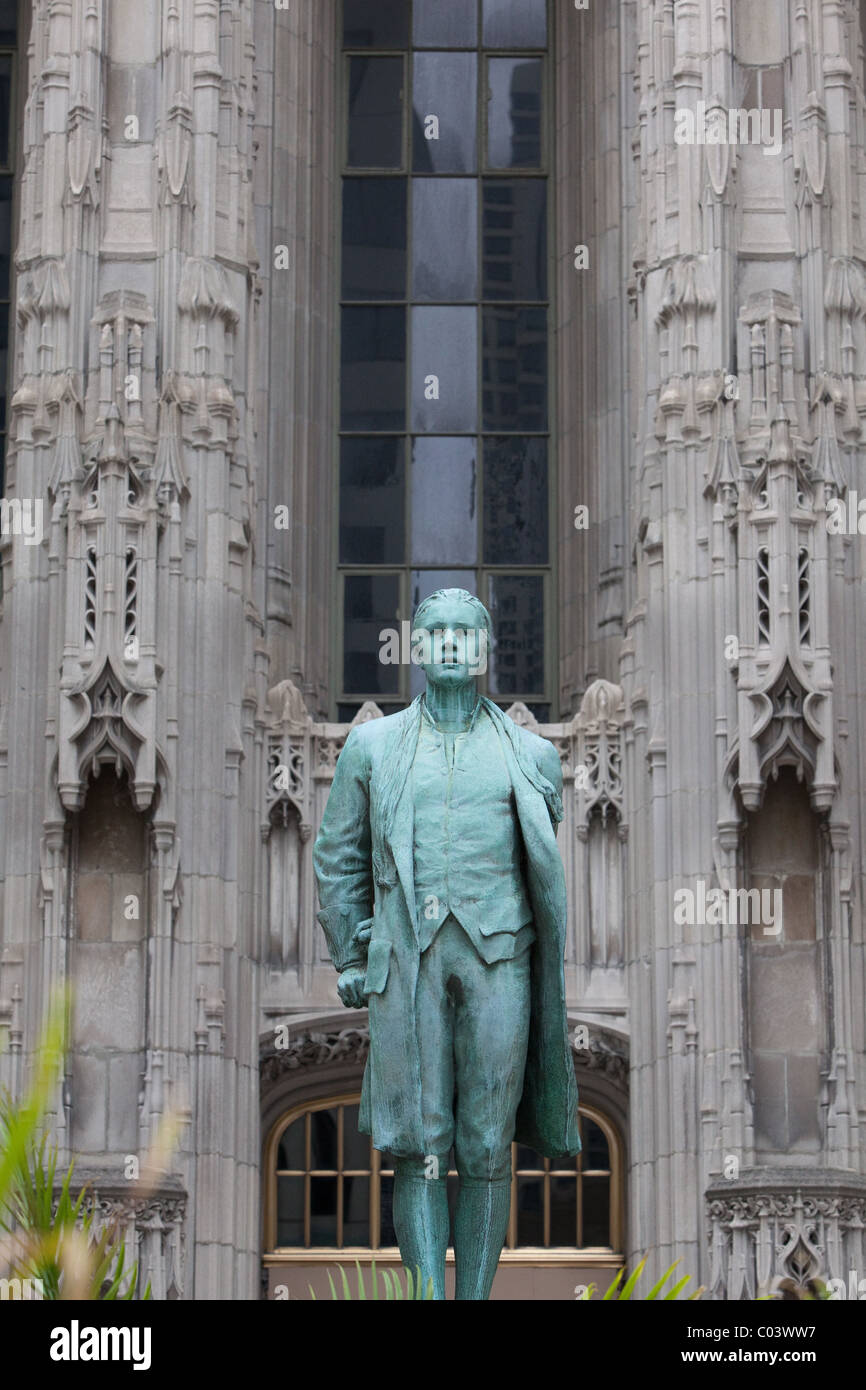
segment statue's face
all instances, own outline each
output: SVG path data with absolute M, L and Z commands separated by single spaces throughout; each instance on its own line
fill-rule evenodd
M 421 622 L 416 622 L 413 629 L 413 644 L 418 644 L 421 665 L 430 684 L 444 688 L 451 688 L 469 684 L 486 668 L 487 646 L 487 631 L 475 608 L 464 600 L 438 599 L 425 609 Z

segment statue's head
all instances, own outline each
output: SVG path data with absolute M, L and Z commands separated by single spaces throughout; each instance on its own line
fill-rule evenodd
M 413 626 L 413 646 L 418 652 L 418 660 L 431 684 L 447 688 L 468 684 L 485 671 L 492 627 L 490 615 L 479 599 L 464 589 L 439 589 L 421 602 L 416 610 Z

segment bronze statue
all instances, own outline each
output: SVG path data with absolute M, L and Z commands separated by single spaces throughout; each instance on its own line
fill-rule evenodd
M 342 752 L 314 852 L 323 926 L 345 1006 L 369 1009 L 371 1048 L 362 1090 L 360 1128 L 395 1159 L 394 1220 L 403 1264 L 433 1280 L 434 1297 L 444 1299 L 449 1222 L 446 1182 L 452 1144 L 460 1180 L 454 1228 L 457 1299 L 488 1299 L 506 1233 L 510 1201 L 512 1140 L 516 1139 L 553 1158 L 578 1153 L 577 1093 L 567 1032 L 563 966 L 566 912 L 565 879 L 554 834 L 562 817 L 560 760 L 552 744 L 515 724 L 476 689 L 477 655 L 490 639 L 490 616 L 479 600 L 464 590 L 446 588 L 426 599 L 416 611 L 413 635 L 422 639 L 426 689 L 405 711 L 353 728 Z

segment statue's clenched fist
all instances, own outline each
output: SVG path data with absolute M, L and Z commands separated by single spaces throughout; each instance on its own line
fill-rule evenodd
M 339 975 L 337 985 L 339 995 L 344 1006 L 351 1008 L 362 1008 L 366 1006 L 366 997 L 364 991 L 364 984 L 366 973 L 366 966 L 353 965 L 349 967 Z

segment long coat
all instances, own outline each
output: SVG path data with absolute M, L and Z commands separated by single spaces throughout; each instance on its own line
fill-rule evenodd
M 365 964 L 371 1041 L 362 1092 L 359 1128 L 373 1137 L 374 1147 L 401 1157 L 424 1154 L 419 1050 L 416 1036 L 415 993 L 420 960 L 414 878 L 412 767 L 421 719 L 420 697 L 403 712 L 364 723 L 351 731 L 340 757 L 313 856 L 321 907 L 319 915 L 336 969 Z M 510 774 L 526 856 L 524 864 L 536 935 L 531 961 L 531 1016 L 527 1060 L 515 1138 L 551 1158 L 576 1154 L 580 1148 L 577 1123 L 577 1091 L 567 1029 L 564 982 L 566 899 L 564 872 L 556 841 L 556 825 L 561 816 L 562 773 L 558 755 L 551 744 L 514 723 L 485 697 L 483 705 L 496 726 Z

